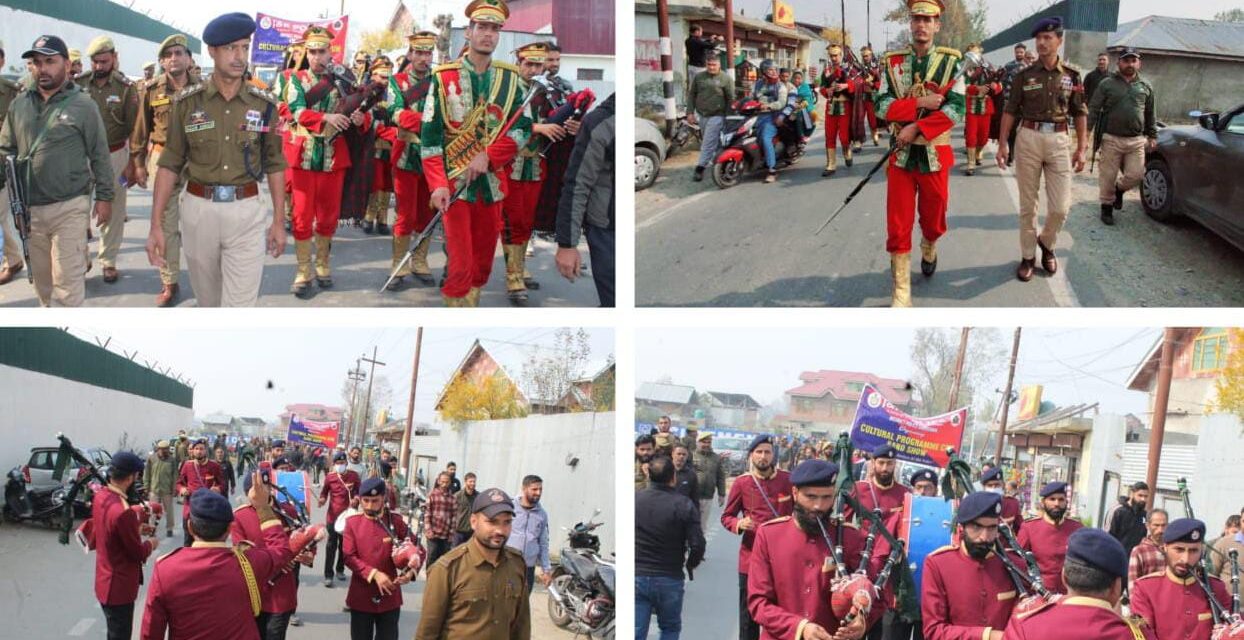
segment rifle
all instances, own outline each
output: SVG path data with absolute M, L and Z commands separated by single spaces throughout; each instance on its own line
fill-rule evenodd
M 869 172 L 849 194 L 837 210 L 827 218 L 814 234 L 819 235 L 849 204 L 880 169 L 885 166 L 889 159 L 898 148 L 897 135 L 891 137 L 889 148 Z M 945 87 L 943 91 L 949 91 L 961 79 L 968 73 L 983 64 L 983 58 L 975 52 L 969 52 L 963 58 L 964 62 L 958 72 Z M 916 121 L 928 116 L 927 110 L 922 109 L 917 114 Z
M 1106 111 L 1104 104 L 1095 124 L 1093 134 L 1093 144 L 1090 161 L 1090 175 L 1094 170 L 1096 157 L 1103 141 L 1104 126 Z
M 26 184 L 20 180 L 17 168 L 17 160 L 11 155 L 7 155 L 4 160 L 4 178 L 3 183 L 8 185 L 8 197 L 16 231 L 20 241 L 23 258 L 26 268 L 28 281 L 33 284 L 33 270 L 30 265 L 29 242 L 31 231 L 31 214 L 27 204 Z
M 464 182 L 452 195 L 446 206 L 436 212 L 423 231 L 415 235 L 411 241 L 410 248 L 399 263 L 393 270 L 379 292 L 383 293 L 410 261 L 418 247 L 424 240 L 430 236 L 451 205 L 461 198 L 469 187 L 470 182 Z M 536 76 L 532 81 L 532 85 L 513 116 L 504 124 L 497 137 L 505 135 L 527 108 L 537 93 L 549 91 L 550 87 L 548 80 L 541 76 Z

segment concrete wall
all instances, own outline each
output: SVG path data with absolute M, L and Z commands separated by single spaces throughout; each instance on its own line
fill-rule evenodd
M 1215 378 L 1189 378 L 1173 380 L 1167 409 L 1166 430 L 1175 432 L 1196 434 L 1201 427 L 1206 408 L 1216 396 Z M 1156 394 L 1150 392 L 1149 401 L 1149 409 L 1151 415 Z
M 1154 88 L 1157 116 L 1160 121 L 1168 123 L 1190 123 L 1194 120 L 1187 115 L 1190 110 L 1197 109 L 1205 111 L 1224 111 L 1244 102 L 1244 63 L 1150 54 L 1142 56 L 1141 74 L 1151 82 Z
M 615 450 L 615 413 L 578 413 L 528 417 L 523 419 L 469 422 L 459 426 L 441 425 L 439 461 L 457 461 L 459 476 L 475 471 L 479 488 L 500 487 L 515 498 L 520 493 L 522 476 L 535 473 L 545 481 L 542 503 L 550 518 L 550 552 L 555 556 L 566 541 L 566 532 L 562 530 L 590 517 L 594 509 L 602 510 L 596 521 L 606 523 L 596 531 L 601 539 L 603 553 L 616 552 L 616 510 L 614 491 L 616 479 Z M 566 463 L 572 457 L 579 459 L 574 468 Z
M 115 452 L 121 439 L 127 436 L 132 447 L 145 451 L 153 440 L 173 434 L 180 428 L 189 428 L 193 421 L 193 410 L 131 394 L 94 386 L 0 364 L 0 436 L 5 444 L 0 449 L 0 473 L 28 461 L 30 448 L 37 446 L 56 446 L 56 433 L 63 432 L 80 448 L 99 446 Z
M 1233 514 L 1239 514 L 1244 506 L 1244 496 L 1239 489 L 1239 471 L 1244 465 L 1244 425 L 1233 415 L 1218 414 L 1202 418 L 1197 451 L 1197 471 L 1195 477 L 1189 478 L 1192 505 L 1196 517 L 1207 524 L 1207 536 L 1212 538 L 1218 536 L 1227 518 Z
M 635 13 L 635 20 L 635 100 L 637 115 L 641 116 L 662 111 L 663 95 L 661 72 L 659 66 L 659 36 L 657 15 L 645 13 Z M 680 108 L 685 106 L 686 70 L 685 40 L 688 36 L 686 19 L 679 15 L 670 15 L 670 33 L 674 73 L 675 99 Z M 648 63 L 655 59 L 657 65 L 656 69 L 649 68 Z
M 89 70 L 90 62 L 85 56 L 85 51 L 91 40 L 103 33 L 99 30 L 85 25 L 57 20 L 49 17 L 6 7 L 0 7 L 0 42 L 4 43 L 6 56 L 5 67 L 0 73 L 25 75 L 25 63 L 20 57 L 39 34 L 60 36 L 65 42 L 68 48 L 82 50 L 84 70 Z M 142 67 L 146 62 L 157 61 L 156 54 L 160 43 L 113 33 L 109 34 L 116 46 L 121 70 L 130 77 L 142 78 Z M 211 66 L 211 61 L 196 52 L 192 51 L 200 65 Z
M 1103 503 L 1102 494 L 1103 482 L 1107 472 L 1121 474 L 1123 465 L 1123 445 L 1126 435 L 1126 425 L 1122 416 L 1114 415 L 1099 415 L 1094 417 L 1092 431 L 1086 435 L 1082 450 L 1078 481 L 1075 488 L 1076 496 L 1074 511 L 1080 517 L 1091 517 L 1097 526 L 1102 526 L 1099 515 Z M 1104 501 L 1108 509 L 1113 502 L 1113 496 L 1106 496 Z

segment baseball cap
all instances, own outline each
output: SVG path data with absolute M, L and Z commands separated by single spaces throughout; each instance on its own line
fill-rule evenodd
M 60 55 L 68 59 L 69 55 L 67 46 L 62 39 L 56 36 L 48 35 L 43 35 L 36 39 L 29 50 L 22 54 L 22 59 L 32 58 L 36 55 Z

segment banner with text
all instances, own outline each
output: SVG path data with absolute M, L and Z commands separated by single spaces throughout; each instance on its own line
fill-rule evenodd
M 287 442 L 295 444 L 305 444 L 313 446 L 321 446 L 331 450 L 336 446 L 339 436 L 339 422 L 320 422 L 300 419 L 296 416 L 291 416 L 287 433 Z
M 285 51 L 290 43 L 301 39 L 306 29 L 313 25 L 325 27 L 335 34 L 331 47 L 333 60 L 339 64 L 343 64 L 347 39 L 348 16 L 312 21 L 293 21 L 262 13 L 256 13 L 256 29 L 251 50 L 251 63 L 261 65 L 280 65 Z
M 947 448 L 960 449 L 968 408 L 963 408 L 938 416 L 927 418 L 917 418 L 903 412 L 888 400 L 873 386 L 865 385 L 861 394 L 851 432 L 851 441 L 856 448 L 869 452 L 884 444 L 889 444 L 896 450 L 898 459 L 945 469 L 948 462 Z

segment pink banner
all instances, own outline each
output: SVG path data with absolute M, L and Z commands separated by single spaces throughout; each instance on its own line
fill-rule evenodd
M 262 13 L 256 13 L 257 28 L 253 38 L 251 54 L 251 63 L 281 65 L 284 53 L 290 42 L 299 40 L 308 27 L 314 25 L 325 27 L 335 34 L 331 47 L 334 62 L 344 64 L 348 25 L 348 16 L 314 21 L 293 21 Z

